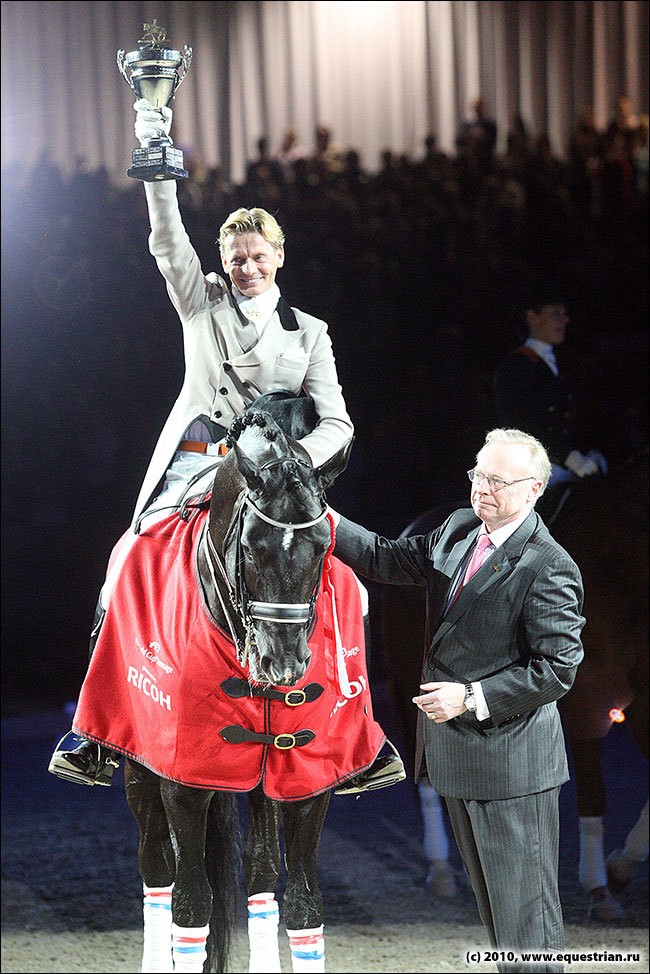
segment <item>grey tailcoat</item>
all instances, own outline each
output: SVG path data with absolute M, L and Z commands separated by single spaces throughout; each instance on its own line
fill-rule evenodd
M 326 322 L 293 308 L 298 327 L 292 331 L 284 327 L 277 310 L 258 342 L 254 328 L 240 314 L 225 281 L 215 273 L 204 275 L 197 255 L 182 224 L 173 180 L 159 183 L 144 183 L 151 226 L 149 247 L 167 284 L 167 290 L 182 323 L 185 365 L 185 382 L 159 437 L 136 504 L 134 519 L 146 508 L 161 481 L 184 434 L 196 419 L 205 418 L 226 429 L 253 397 L 279 388 L 296 394 L 302 389 L 313 398 L 319 422 L 315 430 L 301 441 L 316 467 L 332 457 L 353 435 L 353 426 L 346 410 Z
M 423 680 L 468 683 L 480 680 L 491 718 L 479 722 L 471 711 L 438 725 L 419 714 L 415 777 L 423 774 L 423 751 L 430 783 L 443 796 L 477 800 L 511 798 L 555 788 L 568 779 L 566 752 L 556 701 L 570 689 L 583 654 L 580 635 L 585 621 L 581 614 L 583 594 L 580 572 L 570 556 L 556 543 L 534 510 L 471 578 L 445 616 L 445 608 L 453 578 L 474 543 L 481 523 L 471 510 L 458 510 L 430 534 L 395 540 L 384 539 L 343 518 L 337 528 L 335 555 L 359 573 L 377 582 L 426 585 L 427 611 Z

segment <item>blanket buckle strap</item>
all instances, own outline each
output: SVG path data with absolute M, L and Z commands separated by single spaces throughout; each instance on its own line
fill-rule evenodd
M 279 750 L 289 750 L 295 747 L 301 747 L 311 742 L 317 736 L 312 730 L 306 729 L 300 730 L 293 733 L 268 734 L 252 731 L 240 725 L 231 725 L 220 730 L 221 737 L 230 743 L 259 743 L 273 746 Z
M 231 676 L 220 684 L 221 689 L 231 698 L 252 697 L 262 697 L 266 699 L 282 701 L 286 706 L 295 707 L 312 702 L 320 697 L 324 691 L 324 687 L 317 683 L 311 683 L 302 688 L 291 689 L 286 692 L 281 691 L 269 686 L 257 685 L 250 685 L 246 679 Z

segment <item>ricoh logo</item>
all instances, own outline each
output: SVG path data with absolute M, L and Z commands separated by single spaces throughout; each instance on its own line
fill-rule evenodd
M 135 686 L 138 690 L 169 711 L 171 711 L 171 701 L 170 694 L 162 692 L 156 685 L 156 678 L 143 666 L 140 672 L 133 666 L 128 666 L 127 682 Z

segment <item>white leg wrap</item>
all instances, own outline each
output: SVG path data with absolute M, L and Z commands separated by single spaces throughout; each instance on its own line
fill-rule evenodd
M 636 865 L 647 858 L 649 849 L 649 808 L 647 800 L 645 805 L 637 821 L 630 831 L 626 839 L 623 851 L 624 857 Z
M 278 974 L 281 970 L 278 941 L 279 907 L 273 892 L 262 892 L 249 897 L 248 902 L 249 967 L 249 974 Z
M 209 930 L 209 924 L 202 927 L 182 927 L 172 924 L 172 936 L 174 972 L 186 974 L 202 974 L 203 966 L 207 956 L 206 943 Z
M 171 902 L 173 886 L 153 888 L 149 888 L 143 882 L 143 892 L 144 896 L 143 909 L 144 931 L 142 964 L 141 971 L 145 974 L 167 974 L 173 970 L 172 957 L 172 921 Z
M 587 892 L 607 885 L 607 880 L 603 841 L 603 822 L 601 817 L 579 817 L 579 878 L 583 887 Z
M 325 959 L 323 925 L 317 928 L 298 930 L 286 930 L 289 938 L 292 960 L 292 969 L 295 974 L 318 974 L 325 971 Z
M 424 829 L 423 834 L 423 840 L 425 856 L 429 862 L 449 859 L 449 842 L 446 830 L 441 800 L 438 794 L 432 786 L 424 782 L 419 782 L 418 787 Z

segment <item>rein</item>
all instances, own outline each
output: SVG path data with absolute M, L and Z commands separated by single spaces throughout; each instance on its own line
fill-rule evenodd
M 229 579 L 223 558 L 217 550 L 206 524 L 207 559 L 213 582 L 237 650 L 237 657 L 240 665 L 245 666 L 248 660 L 249 648 L 255 641 L 255 622 L 301 625 L 309 630 L 313 623 L 322 573 L 322 561 L 317 582 L 308 603 L 295 603 L 265 602 L 251 599 L 246 588 L 242 571 L 241 540 L 243 523 L 246 507 L 267 524 L 285 530 L 300 530 L 310 528 L 321 522 L 328 515 L 326 503 L 318 515 L 309 521 L 293 523 L 276 520 L 265 514 L 253 501 L 247 488 L 237 500 L 224 540 L 223 547 L 225 551 L 234 532 L 236 549 L 236 574 L 234 587 Z M 214 570 L 214 564 L 218 569 L 228 592 L 231 605 L 244 627 L 246 634 L 244 644 L 237 635 L 234 622 L 219 588 Z M 284 457 L 269 461 L 259 469 L 267 469 L 289 461 L 310 467 L 305 461 L 297 458 Z

